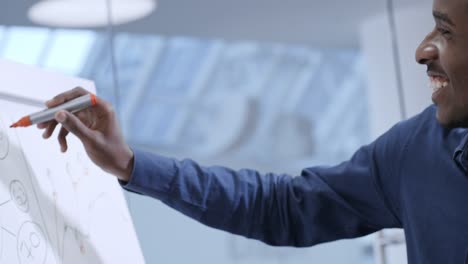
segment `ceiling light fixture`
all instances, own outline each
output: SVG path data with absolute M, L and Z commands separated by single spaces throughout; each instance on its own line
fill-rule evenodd
M 102 27 L 108 25 L 108 19 L 107 0 L 41 0 L 30 8 L 28 12 L 29 19 L 35 23 L 46 26 L 65 27 Z M 112 12 L 112 25 L 118 25 L 128 23 L 145 17 L 153 12 L 156 8 L 156 0 L 111 0 Z

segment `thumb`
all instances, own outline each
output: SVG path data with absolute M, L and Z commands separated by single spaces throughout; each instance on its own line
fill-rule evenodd
M 76 136 L 82 141 L 86 141 L 90 139 L 92 131 L 82 123 L 80 119 L 74 115 L 66 111 L 60 111 L 56 113 L 55 117 L 56 121 L 60 123 L 65 129 L 72 133 Z

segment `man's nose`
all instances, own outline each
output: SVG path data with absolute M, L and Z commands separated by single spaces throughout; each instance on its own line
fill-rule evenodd
M 419 45 L 419 46 L 416 51 L 416 61 L 421 64 L 427 64 L 439 58 L 438 57 L 439 52 L 437 46 L 432 43 L 426 39 Z

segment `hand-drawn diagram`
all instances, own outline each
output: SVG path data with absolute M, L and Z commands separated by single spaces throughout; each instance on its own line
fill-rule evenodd
M 66 263 L 71 261 L 75 259 L 84 257 L 88 253 L 85 244 L 85 242 L 90 240 L 89 234 L 83 234 L 79 229 L 66 225 L 63 230 L 63 234 L 61 242 L 62 251 L 61 254 L 61 262 Z
M 40 264 L 44 263 L 46 259 L 47 249 L 46 239 L 45 238 L 44 233 L 41 228 L 37 223 L 27 221 L 21 225 L 17 238 L 17 251 L 19 260 L 21 264 Z
M 108 188 L 109 183 L 116 183 L 114 179 L 104 175 L 96 175 L 98 171 L 87 158 L 83 150 L 77 149 L 78 144 L 70 145 L 76 147 L 64 155 L 48 157 L 53 153 L 51 146 L 46 155 L 41 155 L 48 146 L 44 143 L 38 144 L 32 133 L 26 130 L 12 130 L 8 137 L 4 130 L 0 130 L 2 136 L 0 139 L 7 143 L 0 146 L 8 146 L 6 153 L 9 159 L 0 160 L 0 171 L 5 172 L 4 177 L 0 178 L 0 215 L 3 219 L 0 223 L 0 263 L 24 264 L 97 263 L 129 263 L 130 259 L 118 259 L 114 251 L 123 245 L 120 241 L 133 241 L 132 244 L 137 243 L 134 233 L 116 232 L 116 227 L 131 227 L 132 223 L 126 209 L 115 205 L 126 201 L 122 197 L 116 196 L 118 189 Z M 136 263 L 144 263 L 144 259 L 136 256 L 142 260 Z M 112 219 L 111 225 L 106 219 Z M 109 242 L 110 237 L 116 238 Z M 5 215 L 9 215 L 5 221 Z M 101 245 L 99 249 L 96 245 Z
M 13 180 L 10 184 L 10 190 L 11 200 L 14 201 L 18 208 L 22 211 L 26 213 L 29 211 L 29 203 L 26 191 L 24 185 L 18 180 Z
M 105 205 L 114 202 L 112 196 L 104 192 L 99 192 L 91 196 L 85 185 L 93 184 L 90 176 L 91 165 L 82 152 L 70 153 L 64 163 L 64 170 L 58 173 L 56 168 L 44 168 L 42 176 L 30 174 L 33 172 L 23 169 L 28 167 L 26 158 L 21 151 L 13 151 L 12 160 L 16 160 L 16 165 L 21 167 L 26 175 L 19 174 L 7 181 L 3 180 L 9 193 L 0 198 L 0 216 L 8 211 L 9 218 L 20 220 L 15 224 L 14 220 L 10 220 L 7 226 L 0 222 L 0 264 L 5 261 L 9 263 L 30 264 L 61 263 L 100 263 L 101 261 L 91 239 L 90 233 L 92 228 L 95 233 L 99 233 L 102 226 L 100 219 L 104 217 L 114 217 L 119 214 L 123 215 L 118 219 L 125 219 L 124 224 L 132 223 L 124 212 L 117 208 L 118 213 L 110 215 L 108 211 L 102 214 L 99 213 L 104 208 L 116 209 Z M 34 181 L 32 177 L 42 177 L 46 193 L 41 193 L 39 198 L 33 188 Z M 11 247 L 7 252 L 3 252 L 5 243 L 10 244 L 16 244 L 16 261 L 12 262 Z M 72 216 L 66 217 L 60 209 L 64 207 L 71 208 Z M 39 208 L 40 200 L 49 200 L 48 208 Z M 40 210 L 49 210 L 45 217 L 38 214 Z M 18 157 L 22 157 L 24 165 L 18 165 Z M 67 191 L 61 190 L 65 185 L 68 185 Z M 96 210 L 97 204 L 101 204 L 100 209 Z M 50 242 L 54 245 L 53 254 Z M 98 212 L 98 217 L 94 216 Z M 55 242 L 51 241 L 51 237 Z
M 83 155 L 82 153 L 78 152 L 71 156 L 73 157 L 66 163 L 66 172 L 68 176 L 69 176 L 75 190 L 76 191 L 80 182 L 81 182 L 84 177 L 89 176 L 89 173 L 90 169 L 88 165 L 84 160 Z
M 49 217 L 53 218 L 54 233 L 55 233 L 54 239 L 56 240 L 57 250 L 57 254 L 62 263 L 66 263 L 78 259 L 86 254 L 86 248 L 85 244 L 89 243 L 89 234 L 84 234 L 81 230 L 83 225 L 82 220 L 81 213 L 78 213 L 74 221 L 70 222 L 62 218 L 59 210 L 61 199 L 59 198 L 65 198 L 60 195 L 60 190 L 56 189 L 57 184 L 55 183 L 53 170 L 47 167 L 46 173 L 50 194 L 52 198 L 52 206 L 53 214 Z M 76 172 L 76 165 L 72 164 L 73 161 L 68 161 L 65 166 L 65 173 L 69 176 L 71 187 L 71 192 L 68 193 L 68 204 L 78 211 L 80 207 L 80 202 L 78 194 L 78 185 L 79 187 L 81 177 Z M 76 252 L 72 255 L 70 252 Z
M 28 264 L 63 263 L 101 263 L 97 250 L 93 246 L 90 237 L 91 215 L 95 205 L 106 194 L 98 193 L 94 197 L 87 192 L 85 184 L 91 184 L 85 180 L 89 180 L 90 166 L 81 152 L 69 153 L 64 169 L 61 173 L 54 173 L 57 169 L 45 168 L 41 176 L 31 174 L 31 171 L 23 170 L 27 175 L 17 175 L 7 183 L 9 194 L 4 196 L 7 201 L 0 201 L 0 215 L 5 211 L 9 211 L 9 215 L 13 214 L 11 218 L 23 219 L 20 223 L 13 225 L 15 221 L 10 221 L 10 225 L 7 229 L 0 221 L 0 264 L 4 261 L 1 254 L 3 249 L 5 234 L 9 244 L 16 242 L 16 254 L 17 262 L 11 263 Z M 37 196 L 29 180 L 34 184 L 33 177 L 42 177 L 47 191 Z M 50 240 L 47 236 L 47 232 L 50 232 L 49 237 L 56 241 L 54 245 L 55 256 L 47 257 L 51 249 Z M 71 217 L 65 216 L 61 210 L 64 206 L 71 209 Z M 20 167 L 28 168 L 26 157 L 19 150 L 20 156 L 25 163 Z M 48 215 L 44 217 L 38 215 L 38 210 L 50 210 Z M 47 208 L 39 208 L 40 201 L 49 200 Z M 7 252 L 6 258 L 10 264 L 13 252 Z M 69 185 L 67 193 L 56 187 Z M 11 157 L 18 162 L 18 151 Z
M 6 126 L 22 116 L 42 110 L 43 106 L 34 106 L 30 103 L 46 100 L 45 95 L 52 97 L 51 87 L 88 87 L 90 91 L 95 92 L 93 82 L 49 73 L 41 70 L 0 60 L 0 71 L 5 74 L 0 75 L 0 82 L 8 84 L 8 89 L 0 88 L 0 263 L 17 264 L 26 264 L 131 263 L 145 263 L 132 224 L 122 191 L 115 178 L 102 174 L 101 170 L 90 161 L 78 139 L 71 134 L 67 139 L 69 146 L 67 153 L 60 153 L 57 142 L 43 140 L 40 131 L 33 128 L 10 129 Z M 10 76 L 25 76 L 25 78 L 11 79 Z
M 1 117 L 0 118 L 0 160 L 1 160 L 5 159 L 8 155 L 9 149 L 9 141 L 8 136 L 6 131 L 5 126 Z
M 64 197 L 60 195 L 60 191 L 56 187 L 57 176 L 53 170 L 49 168 L 46 169 L 46 174 L 48 181 L 48 191 L 53 198 L 53 219 L 51 219 L 54 224 L 55 238 L 58 249 L 58 256 L 61 263 L 69 263 L 79 259 L 87 263 L 96 261 L 95 253 L 90 246 L 92 239 L 91 233 L 98 234 L 104 230 L 100 219 L 107 218 L 113 219 L 114 224 L 121 222 L 126 224 L 131 223 L 130 218 L 122 211 L 117 207 L 107 206 L 113 203 L 113 197 L 105 191 L 92 196 L 87 193 L 86 186 L 94 179 L 90 175 L 91 168 L 90 163 L 85 160 L 83 152 L 79 152 L 70 154 L 65 165 L 65 173 L 68 177 L 62 177 L 65 175 L 59 175 L 64 179 L 68 179 L 69 191 L 67 194 L 67 204 L 73 207 L 77 213 L 74 216 L 72 221 L 61 219 L 59 209 L 61 203 Z M 103 174 L 95 177 L 105 177 Z

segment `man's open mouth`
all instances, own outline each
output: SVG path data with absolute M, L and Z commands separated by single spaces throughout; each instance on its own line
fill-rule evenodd
M 448 86 L 449 84 L 449 79 L 445 77 L 439 76 L 430 76 L 430 80 L 429 85 L 433 92 L 434 93 L 438 92 L 439 90 Z

